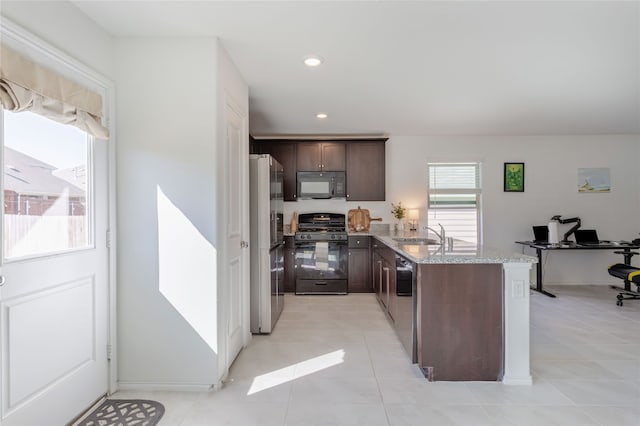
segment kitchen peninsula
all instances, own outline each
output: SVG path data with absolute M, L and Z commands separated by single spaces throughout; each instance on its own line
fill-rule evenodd
M 531 384 L 529 353 L 529 280 L 531 265 L 537 261 L 535 257 L 472 245 L 459 241 L 443 245 L 420 234 L 400 234 L 374 231 L 368 233 L 373 239 L 373 264 L 374 288 L 389 319 L 410 355 L 430 380 L 486 381 L 501 381 L 506 384 Z M 413 271 L 411 298 L 406 298 L 407 291 L 398 292 L 404 278 L 397 272 L 406 267 L 401 265 L 410 265 Z M 409 318 L 407 312 L 414 314 Z

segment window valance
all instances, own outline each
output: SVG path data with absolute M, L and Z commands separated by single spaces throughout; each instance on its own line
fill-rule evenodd
M 108 129 L 102 125 L 102 98 L 99 94 L 48 69 L 35 63 L 6 46 L 0 45 L 0 102 L 5 109 L 16 112 L 23 111 L 30 111 L 44 116 L 61 123 L 75 126 L 100 139 L 107 139 L 109 135 Z

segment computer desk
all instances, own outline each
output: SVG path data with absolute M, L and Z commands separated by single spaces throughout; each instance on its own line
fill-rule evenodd
M 640 249 L 640 244 L 636 244 L 620 241 L 613 241 L 609 243 L 601 243 L 597 245 L 578 245 L 572 242 L 554 246 L 550 244 L 538 243 L 531 241 L 516 241 L 517 244 L 521 244 L 535 249 L 538 260 L 536 267 L 536 286 L 531 288 L 549 297 L 556 297 L 555 295 L 543 289 L 542 250 L 620 250 L 616 253 L 624 255 L 624 264 L 630 264 L 632 256 L 639 253 L 631 251 L 634 249 Z

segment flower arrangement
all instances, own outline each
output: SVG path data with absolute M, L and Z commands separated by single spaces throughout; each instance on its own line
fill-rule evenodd
M 406 212 L 406 208 L 401 205 L 400 201 L 396 206 L 393 202 L 392 204 L 392 208 L 391 212 L 394 216 L 396 219 L 400 220 L 404 218 Z

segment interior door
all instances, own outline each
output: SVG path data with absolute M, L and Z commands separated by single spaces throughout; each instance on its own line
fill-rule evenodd
M 0 299 L 0 391 L 1 401 L 0 422 L 3 426 L 66 424 L 107 392 L 108 388 L 108 254 L 106 244 L 108 202 L 107 173 L 107 147 L 104 141 L 95 141 L 76 128 L 59 124 L 29 112 L 4 112 L 2 123 L 2 147 L 4 207 L 2 211 L 2 251 Z
M 228 101 L 225 108 L 226 131 L 228 159 L 227 168 L 228 183 L 226 193 L 227 219 L 227 251 L 227 286 L 225 290 L 227 311 L 227 366 L 230 366 L 245 343 L 245 338 L 249 332 L 248 255 L 247 245 L 248 221 L 248 137 L 246 133 L 246 118 L 240 115 L 239 111 L 232 103 Z

